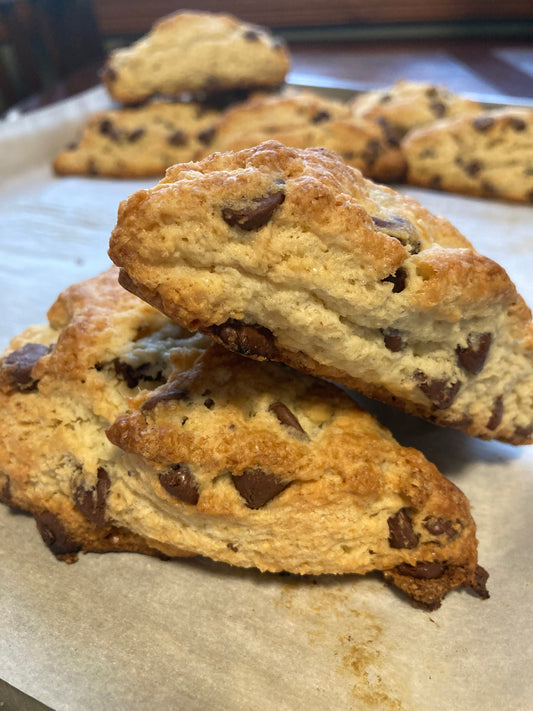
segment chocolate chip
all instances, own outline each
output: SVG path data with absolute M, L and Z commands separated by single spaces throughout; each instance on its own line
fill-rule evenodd
M 441 379 L 431 378 L 421 371 L 415 371 L 414 376 L 420 389 L 432 403 L 435 408 L 441 410 L 449 408 L 452 404 L 456 397 L 462 384 L 460 380 L 453 382 L 445 378 Z
M 218 326 L 213 326 L 211 329 L 212 334 L 231 350 L 246 356 L 259 356 L 268 359 L 273 359 L 277 352 L 274 342 L 274 336 L 270 330 L 262 326 L 245 324 L 235 319 L 231 319 Z
M 399 267 L 394 274 L 382 279 L 382 282 L 391 282 L 393 285 L 392 293 L 400 293 L 405 289 L 406 285 L 407 276 L 407 272 L 404 267 Z
M 312 117 L 311 121 L 313 124 L 317 124 L 322 123 L 331 119 L 331 116 L 329 112 L 325 110 L 320 110 Z
M 176 130 L 169 136 L 167 140 L 170 145 L 177 147 L 183 146 L 187 145 L 188 141 L 188 137 L 184 132 L 180 130 Z
M 437 561 L 423 561 L 418 563 L 414 566 L 404 563 L 397 566 L 395 570 L 401 575 L 408 576 L 418 579 L 433 579 L 442 577 L 446 569 L 445 564 Z
M 6 356 L 1 363 L 1 368 L 6 375 L 11 385 L 20 391 L 30 391 L 36 388 L 37 382 L 32 375 L 33 368 L 38 361 L 52 350 L 53 346 L 47 346 L 37 343 L 27 343 Z
M 250 29 L 245 32 L 243 36 L 245 40 L 250 41 L 257 41 L 260 37 L 260 33 L 255 30 Z
M 411 254 L 417 254 L 420 250 L 420 242 L 417 229 L 409 220 L 402 216 L 398 215 L 392 215 L 386 219 L 373 216 L 371 218 L 373 223 L 378 230 L 400 241 L 404 246 L 408 247 Z
M 239 550 L 239 549 L 236 545 L 231 542 L 228 542 L 226 547 L 234 552 L 238 552 Z
M 57 516 L 53 513 L 49 511 L 45 511 L 33 514 L 39 531 L 44 542 L 55 556 L 60 556 L 77 553 L 82 547 L 72 539 Z
M 522 439 L 529 439 L 529 438 L 533 433 L 533 424 L 526 427 L 518 426 L 515 428 L 515 432 L 516 436 Z
M 294 414 L 284 403 L 279 401 L 272 403 L 269 407 L 269 411 L 275 415 L 281 424 L 289 427 L 308 438 L 307 434 L 302 427 L 296 416 Z
M 425 91 L 426 96 L 429 98 L 436 98 L 438 95 L 438 91 L 436 87 L 428 87 Z
M 430 516 L 426 518 L 422 524 L 431 535 L 438 536 L 445 535 L 450 540 L 456 538 L 460 533 L 460 525 L 456 529 L 452 521 L 439 517 Z
M 150 368 L 150 364 L 144 364 L 134 367 L 131 365 L 122 361 L 118 358 L 115 358 L 112 362 L 116 375 L 124 380 L 130 389 L 136 388 L 141 380 L 153 381 L 158 379 L 162 373 L 160 373 L 153 375 L 148 372 Z M 98 362 L 95 366 L 97 370 L 101 370 L 104 365 Z
M 430 179 L 428 183 L 428 187 L 431 189 L 437 190 L 441 190 L 442 188 L 442 176 L 438 174 L 436 175 L 435 175 Z
M 235 208 L 226 207 L 222 209 L 222 216 L 225 222 L 232 227 L 237 226 L 244 230 L 249 231 L 257 229 L 268 223 L 272 216 L 276 208 L 280 206 L 285 200 L 285 193 L 281 190 L 264 197 L 255 198 L 241 207 Z
M 480 186 L 482 195 L 487 198 L 499 198 L 500 194 L 497 188 L 491 182 L 487 180 L 482 180 Z
M 487 332 L 480 334 L 469 334 L 467 338 L 467 347 L 457 346 L 456 351 L 457 358 L 459 363 L 464 369 L 473 374 L 478 374 L 484 367 L 490 348 L 492 341 L 492 334 Z
M 474 582 L 471 586 L 471 590 L 482 599 L 488 599 L 490 596 L 488 591 L 486 585 L 489 575 L 487 571 L 481 566 L 477 564 L 474 575 L 475 579 Z
M 415 533 L 408 512 L 407 508 L 401 508 L 395 515 L 390 517 L 387 522 L 389 529 L 389 544 L 392 548 L 399 549 L 411 549 L 417 547 L 419 540 L 419 535 Z
M 289 486 L 289 482 L 285 482 L 279 477 L 273 474 L 267 473 L 260 469 L 246 469 L 240 476 L 232 475 L 232 480 L 235 487 L 244 500 L 249 508 L 258 509 L 262 507 L 283 491 Z
M 203 130 L 197 134 L 197 138 L 199 142 L 206 146 L 210 145 L 215 137 L 216 131 L 215 127 L 211 126 Z
M 518 116 L 510 116 L 509 119 L 509 124 L 511 128 L 517 132 L 521 132 L 527 129 L 527 125 L 526 121 L 522 118 Z
M 398 130 L 394 128 L 391 124 L 386 118 L 382 117 L 376 118 L 376 123 L 382 128 L 383 134 L 388 144 L 394 147 L 400 147 L 400 134 Z
M 168 493 L 186 503 L 196 505 L 199 499 L 199 486 L 189 467 L 185 463 L 180 463 L 172 466 L 172 468 L 159 474 L 159 480 L 162 486 Z
M 128 137 L 128 141 L 131 143 L 137 142 L 139 140 L 145 135 L 145 129 L 143 128 L 138 128 L 129 133 Z
M 89 520 L 101 526 L 105 525 L 106 519 L 106 502 L 111 484 L 107 471 L 100 466 L 97 471 L 97 484 L 86 489 L 82 483 L 76 487 L 73 493 L 73 499 L 75 504 L 82 514 Z
M 383 104 L 386 103 L 390 102 L 392 100 L 392 96 L 390 94 L 386 93 L 379 99 L 379 103 Z
M 430 111 L 434 114 L 435 117 L 439 118 L 443 117 L 446 113 L 446 106 L 443 102 L 437 101 L 429 104 Z
M 381 152 L 382 148 L 380 143 L 377 139 L 373 139 L 368 141 L 361 155 L 363 159 L 367 164 L 370 168 L 374 164 L 378 157 Z
M 100 122 L 99 126 L 99 130 L 100 134 L 107 136 L 114 141 L 118 141 L 119 135 L 113 123 L 110 119 L 105 119 Z
M 163 402 L 176 401 L 181 401 L 186 399 L 190 396 L 187 391 L 177 388 L 173 388 L 168 390 L 154 394 L 142 403 L 141 407 L 141 411 L 144 412 L 153 410 L 159 404 Z
M 211 398 L 206 398 L 206 400 L 204 402 L 204 406 L 208 409 L 212 409 L 215 403 L 213 399 Z
M 494 118 L 486 116 L 480 116 L 473 119 L 472 124 L 473 128 L 477 131 L 482 133 L 486 132 L 491 129 L 495 122 Z
M 459 159 L 458 163 L 460 166 L 469 177 L 475 178 L 483 168 L 484 166 L 482 162 L 478 160 L 473 160 L 466 163 Z
M 381 329 L 383 336 L 385 346 L 389 351 L 393 352 L 397 352 L 402 351 L 406 344 L 400 330 L 390 327 L 389 328 Z

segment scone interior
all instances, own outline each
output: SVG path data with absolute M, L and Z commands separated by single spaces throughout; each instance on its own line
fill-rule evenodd
M 449 590 L 463 586 L 486 598 L 485 573 L 477 564 L 475 528 L 466 497 L 416 450 L 401 448 L 386 430 L 335 386 L 297 373 L 282 364 L 254 362 L 215 345 L 206 349 L 207 340 L 187 333 L 118 285 L 116 268 L 66 290 L 49 311 L 49 325 L 31 327 L 14 339 L 0 364 L 0 402 L 5 415 L 0 426 L 0 488 L 3 502 L 34 514 L 44 540 L 56 556 L 72 562 L 79 551 L 129 550 L 165 556 L 202 555 L 237 566 L 305 574 L 382 572 L 394 585 L 405 591 L 416 605 L 434 609 Z
M 436 423 L 461 429 L 475 436 L 523 445 L 533 440 L 533 330 L 530 311 L 503 268 L 475 250 L 467 239 L 444 218 L 432 215 L 416 201 L 366 179 L 334 154 L 323 149 L 294 150 L 272 140 L 246 150 L 214 154 L 199 162 L 173 166 L 157 186 L 137 192 L 121 204 L 117 224 L 111 236 L 109 255 L 121 269 L 121 283 L 184 327 L 208 333 L 229 348 L 250 357 L 282 361 L 298 369 L 336 381 Z

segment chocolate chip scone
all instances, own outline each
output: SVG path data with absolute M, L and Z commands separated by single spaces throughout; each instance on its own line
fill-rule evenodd
M 80 141 L 57 156 L 54 162 L 54 170 L 59 174 L 76 174 L 115 177 L 131 177 L 162 176 L 169 165 L 194 159 L 211 137 L 211 126 L 219 118 L 219 112 L 196 103 L 176 102 L 158 102 L 135 108 L 121 108 L 104 111 L 90 117 L 85 127 Z
M 121 283 L 188 329 L 208 333 L 231 349 L 256 358 L 282 361 L 298 369 L 333 380 L 442 425 L 458 428 L 472 435 L 516 444 L 533 442 L 533 330 L 530 311 L 502 267 L 475 251 L 466 238 L 445 219 L 434 216 L 416 201 L 363 178 L 359 172 L 325 149 L 296 150 L 271 141 L 236 153 L 215 154 L 198 163 L 172 167 L 158 186 L 135 193 L 122 203 L 110 243 L 110 256 L 121 269 Z
M 183 11 L 166 17 L 156 22 L 149 33 L 129 47 L 118 49 L 111 54 L 102 73 L 102 79 L 113 98 L 124 103 L 136 103 L 156 94 L 178 96 L 186 93 L 202 95 L 234 90 L 274 89 L 282 84 L 289 69 L 289 55 L 284 43 L 264 28 L 245 23 L 230 15 Z
M 390 87 L 364 92 L 356 96 L 350 105 L 354 116 L 359 119 L 376 120 L 386 124 L 400 138 L 411 130 L 434 122 L 439 119 L 464 114 L 478 113 L 482 110 L 479 102 L 454 93 L 444 86 L 432 84 L 428 82 L 399 81 Z
M 72 562 L 80 551 L 133 551 L 155 554 L 166 554 L 165 546 L 148 540 L 106 515 L 105 500 L 120 496 L 120 487 L 110 481 L 106 468 L 115 449 L 105 437 L 105 428 L 127 408 L 127 398 L 138 393 L 141 388 L 154 388 L 165 381 L 174 361 L 186 367 L 198 354 L 203 337 L 192 337 L 146 304 L 121 288 L 117 281 L 117 270 L 113 268 L 99 276 L 71 287 L 61 294 L 48 313 L 49 324 L 31 327 L 15 338 L 0 362 L 0 405 L 3 415 L 0 421 L 0 500 L 14 508 L 33 514 L 45 542 L 58 557 Z
M 418 605 L 434 609 L 449 590 L 463 586 L 486 598 L 486 573 L 478 566 L 475 527 L 466 497 L 416 450 L 404 448 L 340 389 L 275 363 L 258 363 L 213 345 L 204 352 L 206 338 L 191 337 L 156 311 L 119 287 L 115 269 L 66 290 L 49 311 L 50 324 L 30 328 L 15 339 L 0 363 L 0 403 L 4 416 L 0 424 L 0 489 L 3 502 L 34 514 L 43 539 L 57 557 L 72 562 L 79 551 L 128 550 L 170 556 L 203 555 L 238 566 L 306 574 L 380 571 Z
M 210 140 L 203 149 L 204 156 L 216 151 L 238 150 L 252 147 L 267 140 L 275 140 L 295 148 L 324 147 L 338 152 L 346 163 L 360 169 L 365 175 L 379 181 L 392 182 L 401 180 L 405 177 L 406 164 L 397 139 L 385 124 L 354 119 L 347 105 L 320 97 L 308 92 L 265 96 L 256 96 L 225 111 L 213 127 Z
M 533 110 L 506 108 L 437 122 L 433 125 L 408 134 L 402 144 L 408 163 L 408 183 L 436 189 L 488 198 L 494 198 L 533 203 Z

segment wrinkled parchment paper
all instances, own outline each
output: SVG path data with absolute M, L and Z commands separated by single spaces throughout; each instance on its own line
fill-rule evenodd
M 480 601 L 464 592 L 449 594 L 440 610 L 430 613 L 414 609 L 376 576 L 300 578 L 240 570 L 201 559 L 165 562 L 133 554 L 83 555 L 74 566 L 57 562 L 43 544 L 32 519 L 0 507 L 0 678 L 58 711 L 114 710 L 247 711 L 349 710 L 412 711 L 498 710 L 526 711 L 533 706 L 533 555 L 531 543 L 533 503 L 533 449 L 479 441 L 454 431 L 444 430 L 376 404 L 374 410 L 402 444 L 416 446 L 468 494 L 478 526 L 480 563 L 489 570 L 489 601 Z M 134 190 L 157 182 L 53 177 L 49 164 L 53 155 L 76 136 L 86 115 L 106 104 L 105 93 L 100 88 L 31 115 L 0 124 L 0 348 L 30 323 L 41 322 L 60 289 L 108 267 L 107 243 L 120 201 Z M 411 189 L 406 190 L 430 209 L 452 220 L 480 250 L 505 266 L 529 304 L 533 304 L 533 208 Z

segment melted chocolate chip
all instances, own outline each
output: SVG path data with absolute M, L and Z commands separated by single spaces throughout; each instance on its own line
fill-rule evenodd
M 1 364 L 1 367 L 8 379 L 11 385 L 20 391 L 29 391 L 35 389 L 37 382 L 32 375 L 33 368 L 38 361 L 52 350 L 53 346 L 48 347 L 37 343 L 28 343 L 5 356 Z
M 420 250 L 420 242 L 417 230 L 409 220 L 399 215 L 393 215 L 387 219 L 376 217 L 371 218 L 373 223 L 378 230 L 400 241 L 404 246 L 408 247 L 411 254 L 417 254 Z
M 276 475 L 267 473 L 260 469 L 247 469 L 239 476 L 232 475 L 232 480 L 235 487 L 244 500 L 249 508 L 258 509 L 262 507 L 287 488 L 289 484 Z
M 482 599 L 488 599 L 490 596 L 488 591 L 486 585 L 489 575 L 487 571 L 481 566 L 477 564 L 475 571 L 475 580 L 470 589 L 478 596 Z
M 126 382 L 127 386 L 131 389 L 136 388 L 141 380 L 147 380 L 152 381 L 160 378 L 160 373 L 155 376 L 148 374 L 149 364 L 144 364 L 134 367 L 129 364 L 122 361 L 118 358 L 115 358 L 112 362 L 112 364 L 116 374 Z M 101 370 L 102 364 L 99 363 L 95 365 L 97 370 Z
M 445 518 L 431 516 L 426 518 L 422 524 L 431 535 L 438 536 L 445 535 L 450 540 L 456 538 L 460 533 L 460 524 L 458 528 L 454 527 L 453 522 Z
M 382 282 L 391 282 L 393 285 L 392 293 L 399 293 L 403 291 L 406 286 L 407 276 L 407 272 L 405 268 L 399 267 L 394 274 L 382 279 Z
M 393 516 L 388 519 L 389 534 L 389 544 L 392 548 L 399 549 L 411 549 L 417 547 L 419 540 L 419 535 L 415 533 L 408 512 L 407 508 L 402 508 Z
M 325 110 L 320 110 L 312 117 L 311 121 L 313 124 L 317 124 L 322 123 L 331 119 L 331 116 L 329 112 Z
M 81 513 L 89 520 L 101 526 L 105 525 L 106 519 L 106 502 L 111 484 L 108 473 L 104 468 L 100 467 L 97 471 L 97 484 L 87 489 L 81 484 L 76 487 L 73 493 L 73 499 L 75 504 Z
M 456 397 L 462 384 L 459 380 L 452 382 L 447 379 L 435 379 L 428 376 L 421 371 L 415 371 L 414 376 L 420 389 L 432 403 L 435 408 L 440 410 L 449 408 L 452 404 Z
M 176 401 L 181 401 L 186 399 L 190 396 L 187 391 L 177 388 L 175 388 L 154 394 L 142 403 L 141 407 L 141 411 L 144 412 L 153 410 L 157 405 L 163 402 Z
M 503 396 L 499 395 L 495 400 L 492 407 L 491 414 L 486 426 L 489 430 L 493 431 L 497 429 L 501 422 L 503 415 Z
M 197 138 L 199 142 L 208 147 L 212 142 L 216 134 L 216 130 L 214 125 L 203 130 L 197 134 Z
M 57 516 L 53 513 L 49 511 L 44 511 L 40 513 L 34 513 L 34 517 L 39 531 L 44 542 L 55 556 L 60 556 L 77 553 L 82 547 L 72 539 Z
M 273 359 L 276 354 L 276 350 L 274 340 L 274 336 L 270 330 L 262 326 L 245 324 L 237 320 L 231 319 L 222 324 L 211 328 L 211 332 L 215 336 L 232 351 L 248 356 L 256 356 L 263 357 L 267 359 Z
M 186 503 L 196 505 L 199 499 L 199 487 L 195 478 L 187 465 L 183 463 L 175 464 L 171 469 L 159 474 L 159 480 L 162 486 L 168 493 Z
M 273 403 L 269 406 L 269 410 L 275 415 L 281 424 L 289 427 L 308 438 L 307 434 L 302 427 L 296 416 L 294 414 L 284 403 L 278 401 Z
M 389 351 L 394 352 L 398 352 L 404 349 L 406 343 L 402 336 L 402 332 L 397 329 L 389 327 L 381 330 L 383 337 L 385 346 Z
M 397 566 L 395 570 L 400 574 L 418 579 L 433 579 L 442 577 L 446 569 L 445 564 L 437 561 L 423 561 L 418 563 L 414 566 L 404 563 Z
M 483 368 L 487 358 L 492 341 L 492 333 L 474 334 L 470 333 L 467 339 L 467 347 L 457 346 L 456 351 L 458 362 L 464 369 L 473 374 L 478 374 Z
M 119 130 L 114 126 L 113 122 L 109 119 L 105 119 L 100 122 L 99 129 L 100 134 L 107 136 L 111 140 L 115 142 L 119 142 L 121 135 Z
M 239 208 L 233 208 L 227 207 L 222 209 L 222 216 L 225 222 L 232 227 L 237 226 L 244 230 L 249 231 L 257 229 L 268 223 L 277 207 L 278 207 L 285 201 L 285 193 L 281 190 L 264 197 L 253 198 L 251 201 Z
M 495 123 L 494 118 L 486 116 L 479 116 L 472 121 L 472 125 L 475 130 L 481 133 L 489 131 Z
M 175 130 L 167 139 L 168 143 L 173 146 L 178 147 L 187 145 L 188 141 L 188 137 L 184 132 L 180 130 Z
M 131 143 L 137 142 L 139 140 L 145 135 L 145 129 L 143 128 L 138 128 L 129 133 L 128 137 L 128 141 Z

